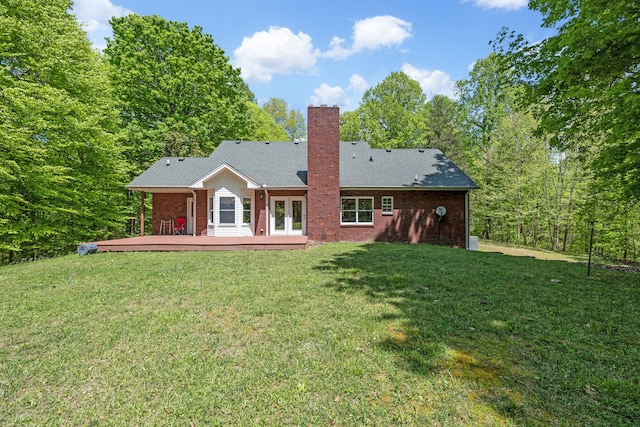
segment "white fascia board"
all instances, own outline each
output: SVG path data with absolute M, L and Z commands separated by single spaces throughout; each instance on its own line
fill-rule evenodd
M 231 166 L 225 163 L 223 163 L 218 167 L 214 170 L 196 181 L 189 186 L 190 189 L 204 189 L 204 182 L 212 178 L 220 173 L 225 170 L 230 172 L 234 174 L 243 180 L 247 183 L 247 188 L 252 189 L 257 189 L 261 188 L 261 186 Z
M 190 191 L 188 187 L 182 186 L 130 186 L 126 185 L 125 188 L 132 191 L 137 191 L 151 193 L 187 193 Z
M 378 186 L 341 186 L 339 189 L 349 191 L 363 190 L 376 191 L 468 191 L 474 188 L 464 187 L 434 187 L 412 186 L 403 186 L 399 187 L 385 186 L 382 187 Z

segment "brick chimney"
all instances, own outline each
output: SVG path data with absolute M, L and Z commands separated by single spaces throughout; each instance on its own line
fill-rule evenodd
M 323 105 L 319 107 L 308 106 L 308 152 L 307 165 L 308 169 L 307 182 L 307 233 L 310 240 L 323 241 L 339 241 L 340 219 L 340 166 L 339 162 L 340 150 L 339 107 Z

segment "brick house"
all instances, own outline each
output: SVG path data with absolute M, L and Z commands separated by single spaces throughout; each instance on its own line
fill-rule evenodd
M 306 235 L 310 241 L 382 241 L 438 244 L 466 248 L 469 240 L 469 191 L 479 187 L 438 149 L 372 149 L 367 142 L 340 142 L 338 107 L 310 107 L 308 111 L 308 142 L 267 142 L 223 141 L 208 158 L 163 158 L 127 185 L 128 189 L 152 194 L 152 234 L 160 234 L 166 220 L 186 219 L 185 234 L 215 236 Z

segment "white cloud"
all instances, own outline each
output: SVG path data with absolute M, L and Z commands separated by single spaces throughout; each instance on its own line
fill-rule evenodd
M 335 35 L 330 43 L 330 50 L 324 53 L 323 56 L 333 59 L 338 60 L 344 60 L 348 58 L 353 52 L 349 49 L 343 48 L 342 45 L 345 41 L 345 39 L 340 38 Z
M 527 6 L 529 0 L 463 0 L 463 2 L 468 2 L 470 1 L 475 4 L 475 5 L 484 9 L 495 9 L 516 10 Z
M 357 74 L 353 74 L 350 79 L 350 84 L 348 88 L 351 91 L 355 93 L 364 93 L 369 86 L 365 79 L 361 76 Z
M 103 49 L 106 45 L 104 38 L 112 36 L 112 32 L 111 27 L 108 21 L 113 17 L 122 17 L 133 12 L 121 6 L 112 4 L 110 0 L 75 0 L 72 7 L 72 11 L 80 22 L 83 23 L 83 27 L 88 34 L 89 39 L 96 48 Z
M 356 53 L 366 50 L 373 50 L 385 47 L 396 47 L 401 45 L 407 39 L 411 37 L 412 24 L 397 17 L 387 15 L 369 18 L 362 20 L 356 22 L 353 28 L 353 43 L 351 48 L 343 48 L 344 39 L 334 36 L 330 44 L 330 49 L 322 55 L 326 57 L 338 60 L 343 60 Z
M 311 37 L 303 32 L 295 34 L 288 28 L 271 26 L 268 31 L 255 32 L 251 37 L 245 37 L 240 46 L 234 52 L 234 65 L 241 68 L 243 78 L 249 81 L 267 82 L 272 79 L 273 74 L 290 74 L 298 72 L 313 72 L 318 58 L 320 54 L 319 50 L 313 48 Z
M 320 87 L 314 90 L 315 95 L 311 96 L 311 105 L 337 105 L 342 106 L 349 105 L 350 101 L 345 92 L 342 88 L 338 86 L 332 87 L 325 83 L 322 83 Z
M 391 47 L 401 45 L 405 40 L 411 36 L 411 23 L 392 16 L 380 16 L 357 21 L 354 27 L 354 42 L 353 46 L 354 50 L 359 51 L 366 49 L 376 49 L 382 47 Z
M 419 69 L 409 64 L 404 63 L 401 69 L 404 73 L 418 82 L 429 99 L 438 94 L 444 95 L 450 98 L 454 99 L 454 83 L 449 75 L 442 71 L 438 70 L 433 71 L 424 69 Z

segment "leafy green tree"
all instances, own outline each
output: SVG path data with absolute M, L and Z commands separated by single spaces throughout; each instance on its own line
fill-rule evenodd
M 443 95 L 435 95 L 426 105 L 425 124 L 431 136 L 427 147 L 437 148 L 443 151 L 444 154 L 465 171 L 467 168 L 467 158 L 461 133 L 458 127 L 458 103 Z
M 78 22 L 67 12 L 72 3 L 67 0 L 0 0 L 0 156 L 0 253 L 3 259 L 46 256 L 67 251 L 79 243 L 122 233 L 124 196 L 122 188 L 125 168 L 115 134 L 118 130 L 117 112 L 112 102 L 106 66 L 92 49 Z
M 268 113 L 253 102 L 247 101 L 250 113 L 250 130 L 248 135 L 248 139 L 256 141 L 286 141 L 289 137 L 283 128 L 277 124 L 275 120 Z
M 346 111 L 340 114 L 340 137 L 342 141 L 362 141 L 363 131 L 360 124 L 359 115 L 359 110 L 353 111 Z
M 368 89 L 364 95 L 360 106 L 356 111 L 343 114 L 341 121 L 345 128 L 342 137 L 348 137 L 348 139 L 368 141 L 373 147 L 390 148 L 424 147 L 429 145 L 429 132 L 425 125 L 425 108 L 426 96 L 418 83 L 403 72 L 393 72 L 376 86 Z
M 501 121 L 509 112 L 512 108 L 513 97 L 508 97 L 511 86 L 508 74 L 501 67 L 500 57 L 493 53 L 487 57 L 476 62 L 467 79 L 456 82 L 457 91 L 459 95 L 459 104 L 461 111 L 460 123 L 464 136 L 466 145 L 471 161 L 470 169 L 472 176 L 483 189 L 473 192 L 472 200 L 478 209 L 476 211 L 483 216 L 484 226 L 480 236 L 487 239 L 491 239 L 492 223 L 497 210 L 492 204 L 494 197 L 493 181 L 495 177 L 495 150 L 495 133 Z
M 556 34 L 540 42 L 527 43 L 521 35 L 517 36 L 505 29 L 496 41 L 496 46 L 507 53 L 507 66 L 513 69 L 528 89 L 525 101 L 536 109 L 536 116 L 539 120 L 539 131 L 547 134 L 553 144 L 561 150 L 574 141 L 586 139 L 592 144 L 598 144 L 598 154 L 593 166 L 601 177 L 614 178 L 616 185 L 622 186 L 628 196 L 640 198 L 640 84 L 640 3 L 621 0 L 534 0 L 529 2 L 529 9 L 543 13 L 542 26 L 556 30 Z
M 129 15 L 121 18 L 112 18 L 113 38 L 108 40 L 105 53 L 111 65 L 111 76 L 124 124 L 127 130 L 128 156 L 138 172 L 163 155 L 207 155 L 224 139 L 241 139 L 246 137 L 249 122 L 248 101 L 254 98 L 241 78 L 239 70 L 231 66 L 228 59 L 210 35 L 204 33 L 200 27 L 189 28 L 188 24 L 168 21 L 158 16 Z
M 280 126 L 284 129 L 288 136 L 288 139 L 293 141 L 297 140 L 304 139 L 306 135 L 305 123 L 304 116 L 297 110 L 290 109 L 288 104 L 283 98 L 272 98 L 263 104 L 263 110 L 267 112 L 275 121 Z

